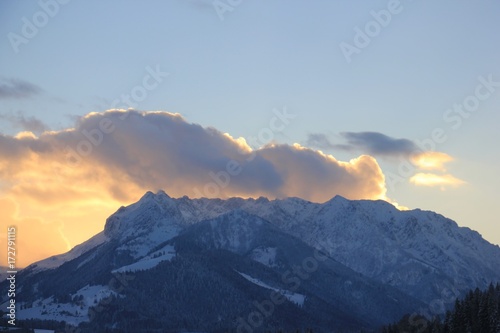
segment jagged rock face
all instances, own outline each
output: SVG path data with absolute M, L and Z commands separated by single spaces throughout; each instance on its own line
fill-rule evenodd
M 154 293 L 155 288 L 172 288 L 161 284 L 165 277 L 190 276 L 194 285 L 206 283 L 198 280 L 208 279 L 213 286 L 240 300 L 241 305 L 227 304 L 233 310 L 224 312 L 219 323 L 223 327 L 234 325 L 229 318 L 241 312 L 250 311 L 254 293 L 261 295 L 266 290 L 276 290 L 290 298 L 285 313 L 292 312 L 307 322 L 322 322 L 318 328 L 332 323 L 322 317 L 328 312 L 340 328 L 369 328 L 399 318 L 400 314 L 422 308 L 431 303 L 451 303 L 462 292 L 476 287 L 484 288 L 491 282 L 500 281 L 500 248 L 485 241 L 478 233 L 467 228 L 460 228 L 455 222 L 435 213 L 421 210 L 401 211 L 384 201 L 351 201 L 338 196 L 322 204 L 314 203 L 297 198 L 278 200 L 232 198 L 228 200 L 173 198 L 161 191 L 156 194 L 148 192 L 137 203 L 121 208 L 106 220 L 104 231 L 65 254 L 52 257 L 32 265 L 19 274 L 25 282 L 19 296 L 29 302 L 36 302 L 55 311 L 20 311 L 19 316 L 39 318 L 58 319 L 77 322 L 89 321 L 86 311 L 78 310 L 79 316 L 68 317 L 69 310 L 57 318 L 59 304 L 55 300 L 60 294 L 87 295 L 89 304 L 114 295 L 117 308 L 130 307 L 120 299 L 140 302 L 136 289 L 165 307 L 175 306 L 158 298 L 166 293 Z M 300 291 L 293 290 L 284 282 L 283 274 L 300 266 L 316 249 L 323 251 L 329 257 L 306 279 L 301 279 Z M 149 280 L 149 274 L 159 274 L 148 288 L 137 282 L 119 293 L 107 289 L 104 283 L 117 273 L 135 274 Z M 180 284 L 169 292 L 177 294 L 178 302 L 195 289 Z M 179 302 L 193 317 L 201 314 Z M 198 276 L 190 270 L 198 266 L 204 273 Z M 214 295 L 213 304 L 225 304 Z M 200 294 L 209 295 L 209 290 L 198 290 Z M 180 315 L 172 314 L 174 323 Z M 287 322 L 284 315 L 277 322 Z

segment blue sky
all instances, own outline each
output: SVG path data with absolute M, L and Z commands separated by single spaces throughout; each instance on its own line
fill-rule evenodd
M 48 0 L 28 2 L 3 1 L 0 6 L 0 77 L 5 87 L 15 87 L 19 81 L 35 89 L 22 96 L 0 98 L 0 133 L 12 136 L 25 129 L 19 122 L 19 118 L 40 120 L 50 130 L 58 131 L 75 127 L 76 119 L 91 112 L 102 112 L 112 107 L 112 101 L 141 84 L 150 67 L 170 74 L 135 107 L 142 111 L 158 110 L 179 113 L 189 122 L 213 127 L 234 137 L 249 138 L 256 135 L 269 124 L 274 109 L 285 109 L 297 116 L 283 131 L 274 136 L 276 143 L 298 143 L 346 161 L 370 152 L 361 149 L 341 149 L 337 146 L 346 142 L 342 133 L 376 132 L 395 139 L 405 139 L 415 142 L 428 139 L 435 128 L 443 129 L 446 140 L 436 145 L 435 150 L 453 158 L 441 171 L 463 182 L 452 186 L 417 186 L 406 179 L 395 186 L 387 186 L 387 197 L 407 207 L 434 210 L 480 232 L 489 241 L 500 243 L 498 216 L 494 212 L 500 180 L 497 174 L 500 164 L 499 142 L 500 104 L 500 88 L 496 87 L 455 130 L 443 117 L 446 111 L 473 94 L 483 78 L 500 83 L 499 2 L 443 1 L 367 1 L 363 2 L 331 1 L 218 1 L 229 10 L 218 14 L 213 1 L 197 0 L 160 1 L 70 1 L 66 4 L 59 4 L 55 14 L 42 24 L 35 36 L 18 45 L 12 41 L 13 34 L 23 37 L 24 18 L 33 24 L 36 16 L 43 20 L 44 5 L 57 3 Z M 381 26 L 368 43 L 348 60 L 342 52 L 341 42 L 355 46 L 356 29 L 363 31 L 374 19 L 372 12 L 388 11 L 391 6 L 397 9 L 385 26 Z M 398 173 L 401 156 L 374 156 L 385 175 Z M 327 147 L 312 147 L 310 134 L 320 134 L 333 145 Z

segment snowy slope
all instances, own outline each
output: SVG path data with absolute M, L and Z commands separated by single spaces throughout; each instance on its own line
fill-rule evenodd
M 258 247 L 251 252 L 251 257 L 252 259 L 269 267 L 275 267 L 276 265 L 276 254 L 277 248 L 273 247 Z
M 34 263 L 27 267 L 33 269 L 34 272 L 50 269 L 54 269 L 69 261 L 79 257 L 83 254 L 107 241 L 108 237 L 102 232 L 97 234 L 85 242 L 81 244 L 76 246 L 68 252 L 66 253 L 54 256 L 48 258 Z
M 132 264 L 127 265 L 119 268 L 112 271 L 112 273 L 119 273 L 140 271 L 147 270 L 151 269 L 159 264 L 164 261 L 169 261 L 175 257 L 175 248 L 171 245 L 166 245 L 166 246 L 155 252 L 149 255 L 144 257 L 137 261 Z
M 303 306 L 304 302 L 306 298 L 304 295 L 292 292 L 287 290 L 275 288 L 270 286 L 258 279 L 252 277 L 246 274 L 239 272 L 238 273 L 242 276 L 248 281 L 263 288 L 275 291 L 282 295 L 289 301 L 297 305 L 298 306 Z
M 65 321 L 71 324 L 78 324 L 89 320 L 88 312 L 90 306 L 95 306 L 99 301 L 112 295 L 116 295 L 116 293 L 107 286 L 97 285 L 91 286 L 87 285 L 72 295 L 77 301 L 70 303 L 58 303 L 51 297 L 44 299 L 39 299 L 33 302 L 33 306 L 28 308 L 21 308 L 17 314 L 18 319 L 26 319 L 39 318 L 47 320 Z

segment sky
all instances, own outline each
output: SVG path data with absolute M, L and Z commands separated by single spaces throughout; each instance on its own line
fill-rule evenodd
M 321 203 L 338 194 L 351 199 L 383 199 L 402 209 L 433 210 L 479 232 L 488 241 L 500 245 L 500 227 L 496 206 L 500 164 L 500 111 L 500 3 L 493 2 L 401 0 L 356 2 L 340 1 L 256 0 L 96 1 L 41 0 L 0 2 L 0 237 L 5 241 L 8 226 L 17 226 L 18 266 L 66 251 L 104 229 L 105 219 L 122 205 L 136 202 L 147 190 L 162 190 L 174 197 L 298 197 Z

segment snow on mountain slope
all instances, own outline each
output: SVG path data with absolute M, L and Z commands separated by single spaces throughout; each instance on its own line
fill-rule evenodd
M 88 311 L 90 306 L 95 306 L 99 301 L 112 295 L 116 295 L 116 293 L 107 286 L 97 285 L 91 286 L 87 285 L 70 296 L 76 300 L 70 303 L 59 303 L 54 300 L 54 297 L 36 300 L 31 307 L 28 307 L 19 309 L 17 315 L 18 319 L 30 319 L 39 318 L 47 320 L 65 321 L 70 324 L 76 325 L 89 320 Z
M 108 240 L 108 237 L 102 232 L 97 234 L 85 242 L 81 244 L 76 246 L 68 252 L 66 253 L 50 257 L 46 259 L 36 262 L 32 264 L 27 267 L 33 269 L 33 272 L 36 272 L 49 269 L 53 269 L 58 267 L 65 263 L 78 257 L 92 249 L 102 244 Z
M 266 289 L 272 290 L 277 292 L 282 295 L 289 301 L 297 305 L 298 306 L 303 306 L 306 298 L 304 295 L 285 290 L 272 287 L 258 279 L 254 278 L 249 275 L 239 272 L 238 273 L 250 282 Z
M 276 254 L 277 248 L 273 247 L 258 247 L 251 252 L 251 258 L 255 261 L 259 262 L 269 267 L 275 267 L 276 265 Z
M 144 270 L 148 270 L 156 266 L 160 263 L 164 261 L 169 261 L 175 257 L 175 248 L 171 245 L 167 245 L 159 250 L 133 263 L 119 268 L 112 271 L 112 273 L 119 273 L 140 271 Z

